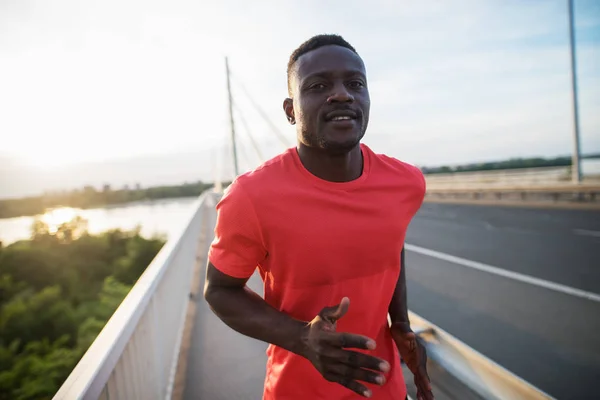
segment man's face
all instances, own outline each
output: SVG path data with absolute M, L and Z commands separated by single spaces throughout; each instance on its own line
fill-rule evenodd
M 332 154 L 344 154 L 356 146 L 364 136 L 368 123 L 370 100 L 367 87 L 365 67 L 359 56 L 350 50 L 340 46 L 328 45 L 306 53 L 299 58 L 292 72 L 290 85 L 293 98 L 284 100 L 284 109 L 288 118 L 296 123 L 300 142 L 309 147 L 322 149 Z

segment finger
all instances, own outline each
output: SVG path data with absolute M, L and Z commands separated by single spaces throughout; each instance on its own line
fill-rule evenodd
M 376 349 L 376 342 L 372 339 L 366 336 L 355 334 L 348 333 L 344 332 L 339 333 L 337 332 L 332 332 L 325 336 L 325 341 L 334 347 L 343 348 L 354 348 L 372 350 Z
M 337 375 L 332 373 L 328 373 L 324 375 L 325 379 L 332 382 L 336 382 L 349 389 L 356 393 L 365 397 L 371 397 L 372 394 L 370 390 L 365 386 L 356 381 L 341 375 Z
M 432 391 L 425 391 L 418 389 L 417 392 L 417 399 L 424 400 L 434 400 L 434 397 Z
M 423 374 L 428 377 L 426 370 L 426 365 L 427 359 L 425 347 L 421 345 L 417 345 L 415 350 L 406 355 L 405 362 L 411 371 L 415 376 Z
M 419 398 L 423 400 L 434 400 L 434 397 L 432 392 L 430 391 L 420 391 L 418 394 L 418 398 Z
M 425 397 L 426 399 L 430 399 L 434 396 L 431 394 L 432 388 L 429 378 L 426 373 L 420 373 L 415 376 L 415 384 L 417 387 L 418 391 L 422 393 Z
M 427 367 L 426 369 L 427 361 L 427 355 L 425 347 L 419 344 L 418 350 L 420 350 L 418 360 L 419 361 L 418 374 L 420 379 L 423 383 L 424 388 L 428 391 L 432 390 L 431 382 L 427 372 Z
M 421 378 L 422 384 L 424 390 L 430 391 L 432 390 L 432 386 L 429 378 L 426 373 L 424 373 Z
M 426 372 L 423 368 L 420 368 L 414 375 L 414 381 L 418 388 L 425 390 L 431 390 L 431 385 L 430 380 Z
M 420 385 L 424 391 L 430 391 L 432 390 L 432 386 L 429 378 L 426 372 L 422 372 L 419 376 Z
M 427 389 L 425 388 L 421 385 L 416 385 L 417 387 L 417 393 L 424 399 L 429 400 L 433 399 L 433 394 L 431 389 Z
M 349 303 L 350 301 L 348 297 L 344 297 L 340 303 L 337 307 L 332 307 L 324 308 L 321 313 L 321 317 L 325 319 L 329 322 L 334 323 L 341 318 L 346 314 L 349 307 Z
M 368 370 L 350 366 L 345 364 L 337 363 L 333 363 L 326 366 L 328 372 L 336 376 L 342 376 L 350 380 L 360 381 L 367 382 L 378 385 L 383 385 L 386 381 L 385 377 L 381 374 L 373 371 Z
M 352 351 L 330 348 L 332 349 L 327 349 L 321 354 L 324 357 L 346 365 L 357 368 L 364 368 L 376 371 L 387 372 L 389 371 L 391 367 L 387 361 L 370 355 Z
M 409 368 L 413 374 L 417 372 L 418 370 L 418 362 L 416 354 L 412 351 L 411 353 L 404 355 L 403 359 L 405 363 Z

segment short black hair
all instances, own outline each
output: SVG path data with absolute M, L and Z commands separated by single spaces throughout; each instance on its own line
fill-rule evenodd
M 299 58 L 303 55 L 318 48 L 329 45 L 335 45 L 347 48 L 358 55 L 356 49 L 341 36 L 336 34 L 320 34 L 310 38 L 300 45 L 290 56 L 287 67 L 287 76 L 288 92 L 291 94 L 290 78 L 292 69 Z

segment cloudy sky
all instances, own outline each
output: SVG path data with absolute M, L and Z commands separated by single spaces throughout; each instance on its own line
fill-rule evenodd
M 226 145 L 229 131 L 224 57 L 228 55 L 233 77 L 233 96 L 262 151 L 263 159 L 274 155 L 284 148 L 244 94 L 241 84 L 292 146 L 295 133 L 285 120 L 281 105 L 286 93 L 286 62 L 293 48 L 316 33 L 339 33 L 353 44 L 366 62 L 372 102 L 371 121 L 365 142 L 374 149 L 415 164 L 433 166 L 523 156 L 551 156 L 569 154 L 572 149 L 572 115 L 567 0 L 519 0 L 335 1 L 265 1 L 248 3 L 240 0 L 205 1 L 189 0 L 87 0 L 0 0 L 0 197 L 35 193 L 45 189 L 100 182 L 153 184 L 213 178 L 218 160 L 230 171 Z M 585 154 L 600 151 L 600 29 L 600 0 L 575 0 L 582 150 Z M 261 162 L 248 142 L 239 114 L 236 120 L 242 147 L 241 162 L 244 170 Z

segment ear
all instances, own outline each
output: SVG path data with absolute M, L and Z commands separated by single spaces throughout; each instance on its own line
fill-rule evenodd
M 289 98 L 286 98 L 283 102 L 283 108 L 287 119 L 290 124 L 293 125 L 295 124 L 295 118 L 293 106 L 293 99 Z

